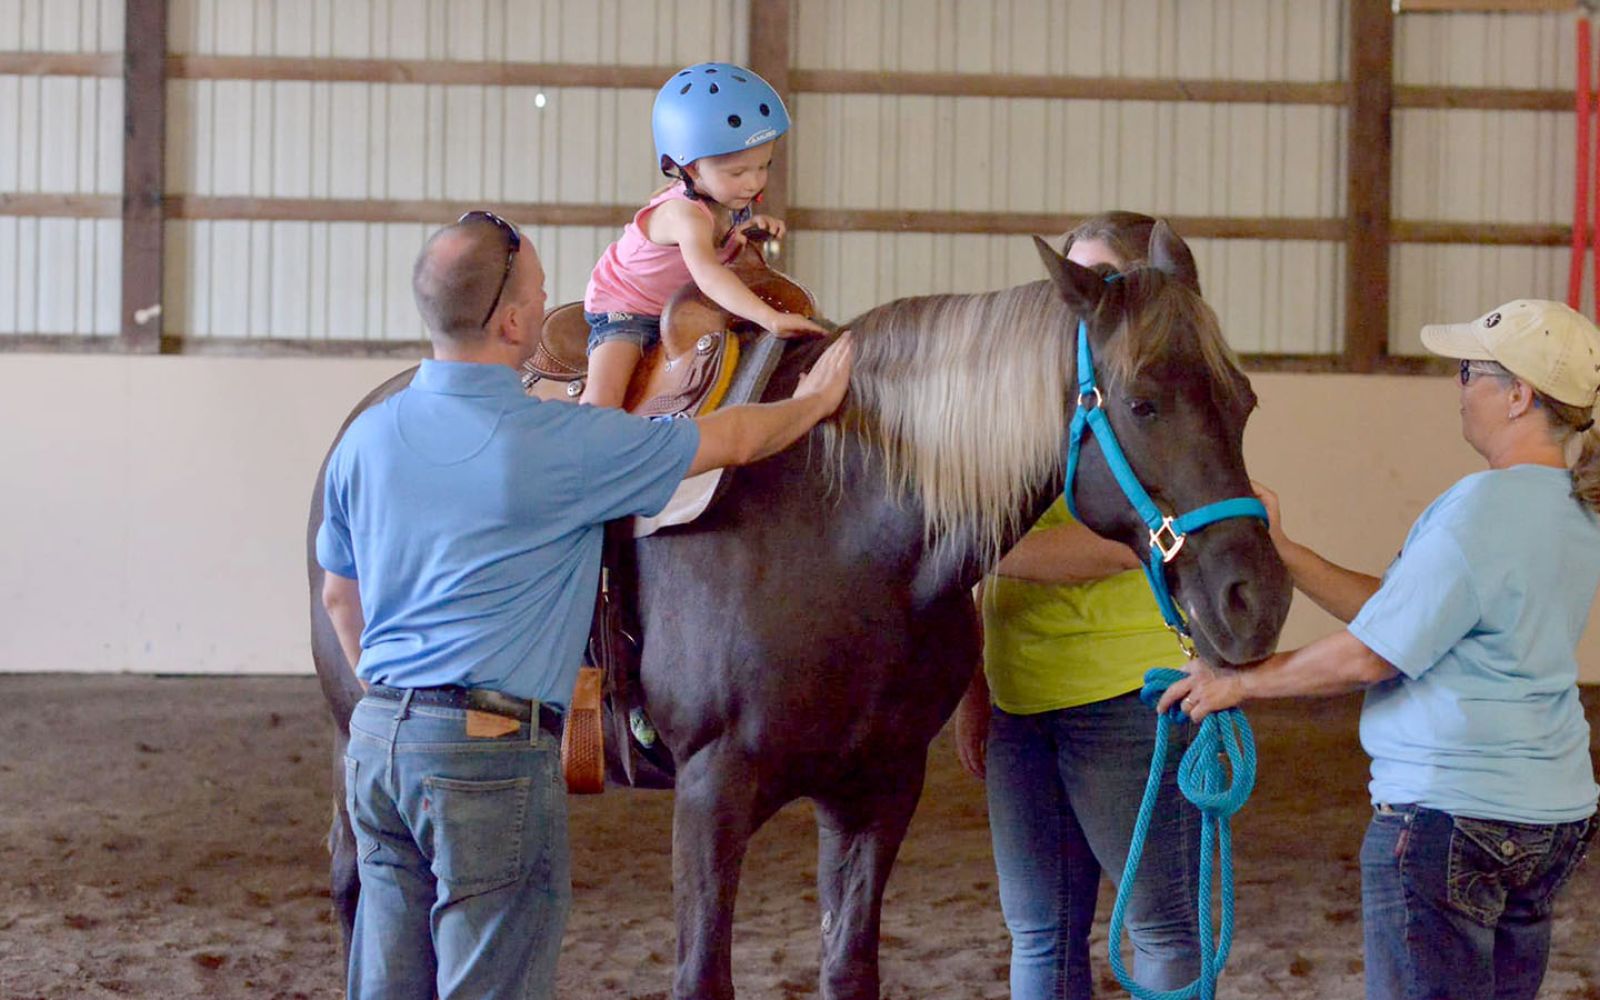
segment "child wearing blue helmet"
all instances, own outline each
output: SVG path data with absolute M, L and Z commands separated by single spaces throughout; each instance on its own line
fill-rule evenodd
M 630 379 L 644 351 L 660 339 L 660 317 L 670 296 L 690 280 L 726 310 L 781 334 L 827 332 L 805 317 L 776 310 L 750 291 L 727 266 L 746 242 L 745 228 L 759 228 L 778 238 L 786 231 L 782 221 L 752 212 L 765 186 L 774 144 L 789 128 L 789 117 L 780 96 L 761 77 L 745 68 L 725 63 L 700 63 L 678 72 L 660 89 L 653 106 L 652 127 L 660 170 L 674 182 L 656 192 L 597 262 L 585 292 L 584 311 L 590 326 L 588 379 L 581 403 L 620 407 Z

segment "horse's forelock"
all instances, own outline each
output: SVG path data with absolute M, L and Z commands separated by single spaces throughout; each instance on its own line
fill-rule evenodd
M 942 295 L 900 300 L 875 309 L 850 324 L 857 341 L 849 409 L 841 422 L 881 453 L 892 494 L 914 493 L 922 504 L 927 537 L 943 546 L 971 546 L 996 559 L 1003 543 L 1027 526 L 1018 523 L 1030 494 L 1061 468 L 1060 441 L 1072 368 L 1071 316 L 1049 282 L 1042 281 L 998 292 L 968 295 Z M 830 450 L 839 458 L 840 436 L 836 428 L 827 437 Z
M 1119 336 L 1113 337 L 1103 362 L 1111 373 L 1125 384 L 1153 365 L 1188 347 L 1194 349 L 1220 398 L 1236 401 L 1243 396 L 1247 383 L 1237 357 L 1222 334 L 1220 323 L 1213 309 L 1196 292 L 1181 283 L 1136 271 L 1128 285 L 1128 299 Z

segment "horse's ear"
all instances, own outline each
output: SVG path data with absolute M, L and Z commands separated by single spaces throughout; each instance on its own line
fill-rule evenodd
M 1035 246 L 1058 293 L 1065 303 L 1075 311 L 1084 314 L 1094 311 L 1104 293 L 1105 282 L 1097 272 L 1074 263 L 1056 251 L 1042 238 L 1033 236 Z
M 1184 241 L 1163 221 L 1157 221 L 1152 228 L 1147 258 L 1151 267 L 1190 287 L 1199 295 L 1200 289 L 1197 267 L 1192 254 Z

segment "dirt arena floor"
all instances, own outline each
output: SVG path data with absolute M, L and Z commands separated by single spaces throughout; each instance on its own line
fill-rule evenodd
M 0 675 L 0 998 L 331 998 L 341 996 L 339 959 L 325 885 L 329 726 L 313 679 L 193 679 Z M 1362 994 L 1357 852 L 1365 818 L 1365 762 L 1355 738 L 1357 700 L 1252 709 L 1262 760 L 1260 789 L 1236 824 L 1239 931 L 1219 997 L 1359 998 Z M 926 792 L 888 891 L 883 942 L 884 996 L 891 998 L 1005 998 L 1007 939 L 999 914 L 981 786 L 958 768 L 945 735 L 935 742 Z M 585 998 L 665 998 L 674 951 L 669 878 L 670 794 L 613 791 L 572 802 L 575 900 L 560 971 L 560 995 Z M 739 906 L 734 965 L 741 995 L 753 999 L 815 996 L 816 902 L 812 883 L 815 841 L 809 805 L 791 805 L 763 830 L 749 854 Z M 1600 864 L 1589 863 L 1562 898 L 1545 998 L 1600 998 Z M 1104 962 L 1106 895 L 1094 946 L 1102 996 L 1121 996 Z M 1600 734 L 1600 691 L 1586 691 L 1591 723 Z

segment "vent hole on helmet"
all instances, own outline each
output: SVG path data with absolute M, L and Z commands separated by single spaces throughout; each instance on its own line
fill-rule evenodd
M 739 128 L 742 124 L 742 119 L 737 115 L 729 115 L 727 119 L 729 125 L 734 128 Z
M 715 83 L 711 83 L 709 86 L 709 93 L 714 94 L 719 93 L 719 86 Z
M 691 89 L 693 85 L 692 83 L 686 83 L 679 91 L 680 95 L 687 94 Z
M 707 67 L 704 72 L 708 74 L 715 74 L 719 71 L 714 67 Z
M 684 70 L 675 75 L 681 77 L 689 74 L 689 70 Z
M 770 116 L 770 107 L 765 103 L 760 103 L 759 108 L 760 114 L 764 117 Z
M 734 74 L 732 78 L 741 83 L 746 83 L 748 82 L 747 78 Z

